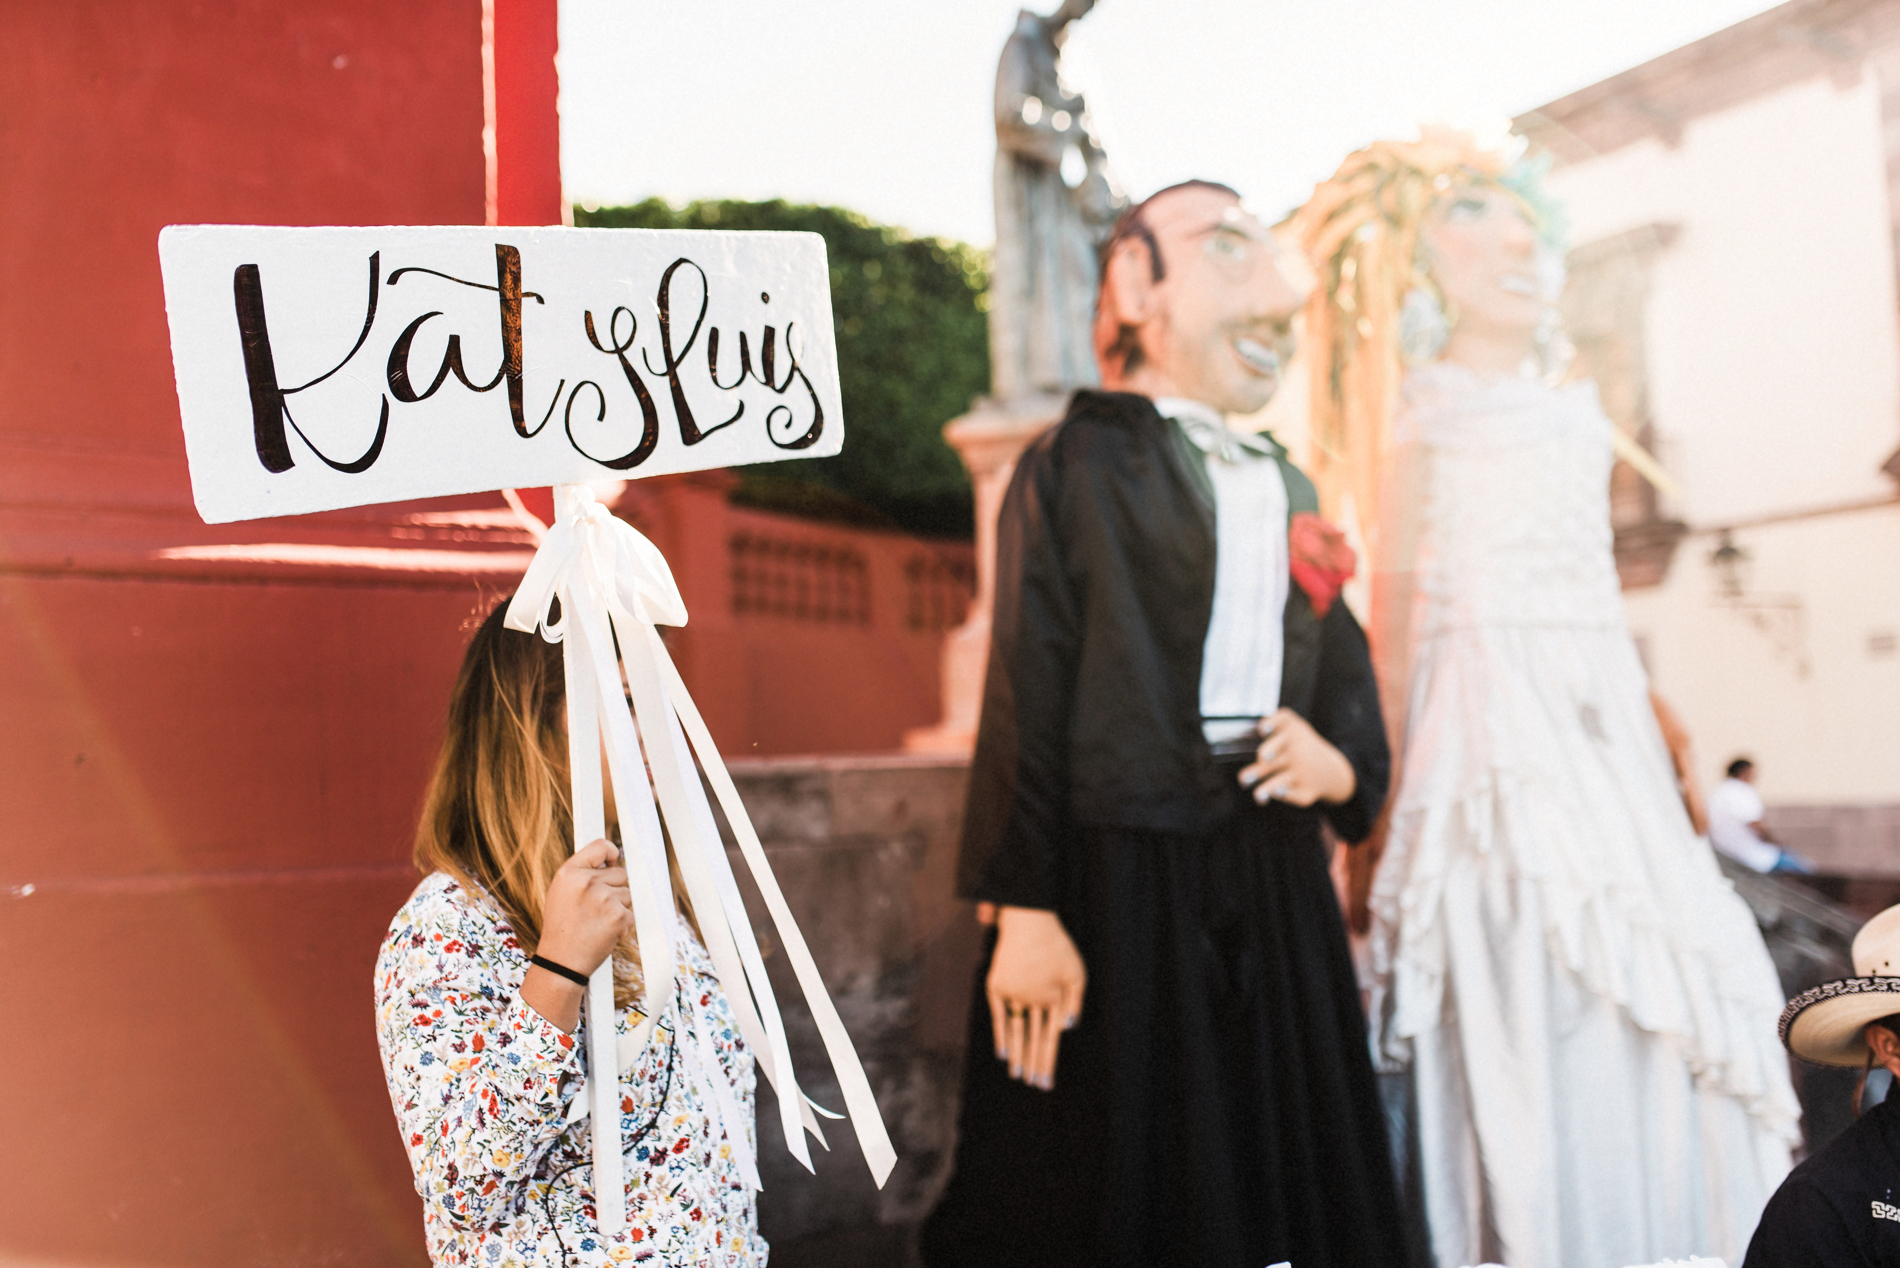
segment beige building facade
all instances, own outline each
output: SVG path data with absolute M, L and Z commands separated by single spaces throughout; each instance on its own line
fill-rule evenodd
M 1900 209 L 1900 0 L 1796 0 L 1520 117 L 1517 130 L 1558 157 L 1550 186 L 1568 208 L 1573 255 L 1565 312 L 1583 372 L 1597 378 L 1608 413 L 1653 450 L 1675 485 L 1659 492 L 1620 464 L 1612 485 L 1618 552 L 1631 624 L 1657 687 L 1693 728 L 1702 776 L 1711 784 L 1734 754 L 1754 757 L 1773 823 L 1831 873 L 1900 876 L 1900 307 L 1895 245 Z

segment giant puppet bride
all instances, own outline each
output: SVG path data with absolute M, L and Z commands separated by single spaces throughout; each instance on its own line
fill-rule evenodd
M 1380 143 L 1351 156 L 1294 219 L 1323 279 L 1308 308 L 1315 470 L 1330 513 L 1355 512 L 1373 557 L 1372 634 L 1400 770 L 1381 861 L 1369 895 L 1373 1028 L 1382 1056 L 1409 1069 L 1415 1098 L 1416 1174 L 1439 1265 L 1497 1261 L 1519 1268 L 1596 1268 L 1702 1254 L 1738 1262 L 1764 1203 L 1788 1168 L 1799 1115 L 1776 1034 L 1780 987 L 1757 929 L 1687 817 L 1620 600 L 1607 504 L 1614 432 L 1589 382 L 1560 386 L 1554 301 L 1562 276 L 1559 216 L 1541 192 L 1538 167 L 1485 150 L 1460 133 L 1428 132 L 1419 143 Z

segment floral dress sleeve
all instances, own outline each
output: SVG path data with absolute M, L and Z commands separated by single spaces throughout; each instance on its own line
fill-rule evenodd
M 562 1133 L 566 1104 L 581 1086 L 583 1073 L 577 1039 L 552 1025 L 521 998 L 518 977 L 505 967 L 520 954 L 508 924 L 440 873 L 424 882 L 396 917 L 381 951 L 376 972 L 378 1035 L 388 1085 L 429 1223 L 441 1218 L 461 1229 L 492 1227 L 520 1214 L 534 1176 Z

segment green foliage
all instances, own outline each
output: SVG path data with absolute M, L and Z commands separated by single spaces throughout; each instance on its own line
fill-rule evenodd
M 843 452 L 834 457 L 738 468 L 742 481 L 734 500 L 812 517 L 891 527 L 925 535 L 970 537 L 973 506 L 967 473 L 941 436 L 941 428 L 988 388 L 987 269 L 983 253 L 961 243 L 915 238 L 844 209 L 782 202 L 700 201 L 677 209 L 656 198 L 631 206 L 574 211 L 577 226 L 812 231 L 826 239 L 847 439 Z

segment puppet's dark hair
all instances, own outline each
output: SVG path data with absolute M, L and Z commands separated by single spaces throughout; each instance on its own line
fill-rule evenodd
M 1240 199 L 1238 191 L 1221 182 L 1195 178 L 1164 187 L 1123 212 L 1100 250 L 1096 326 L 1097 357 L 1106 378 L 1112 373 L 1124 376 L 1138 367 L 1142 360 L 1137 327 L 1118 321 L 1104 321 L 1103 296 L 1107 288 L 1109 264 L 1120 245 L 1131 240 L 1139 242 L 1146 248 L 1153 282 L 1159 283 L 1166 276 L 1166 268 L 1155 234 L 1144 216 L 1147 209 L 1158 199 L 1178 191 L 1193 188 L 1206 189 Z

